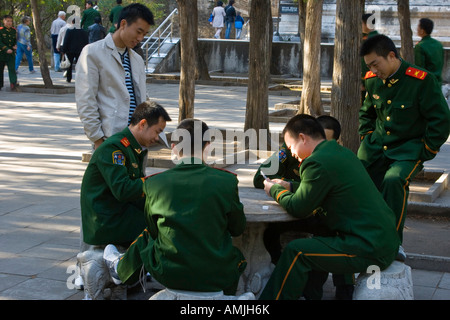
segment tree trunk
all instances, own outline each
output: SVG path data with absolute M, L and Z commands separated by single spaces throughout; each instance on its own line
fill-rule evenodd
M 298 30 L 300 37 L 301 48 L 300 46 L 301 53 L 301 57 L 303 57 L 304 48 L 305 29 L 306 17 L 306 2 L 303 0 L 298 0 L 298 5 L 299 19 Z M 299 65 L 299 69 L 301 76 L 303 73 L 303 58 L 300 61 Z
M 334 49 L 334 56 L 333 79 L 331 98 L 331 115 L 339 120 L 341 124 L 341 140 L 343 145 L 356 153 L 360 143 L 358 133 L 359 116 L 358 112 L 361 105 L 360 85 L 361 81 L 361 69 L 359 51 L 361 40 L 362 29 L 361 24 L 361 17 L 363 12 L 364 4 L 364 0 L 352 0 L 352 5 L 348 6 L 348 0 L 337 0 L 336 5 L 336 25 Z
M 401 47 L 400 54 L 403 59 L 411 63 L 414 63 L 414 50 L 413 45 L 411 24 L 410 19 L 410 15 L 409 0 L 398 0 L 398 16 L 400 25 Z
M 323 114 L 323 109 L 321 101 L 320 92 L 321 79 L 320 78 L 320 70 L 321 30 L 323 6 L 323 0 L 308 0 L 306 7 L 306 13 L 305 36 L 303 50 L 303 85 L 298 113 L 304 113 L 316 116 Z
M 245 126 L 244 130 L 251 129 L 255 129 L 257 134 L 260 134 L 259 129 L 266 129 L 267 135 L 268 136 L 269 123 L 268 118 L 268 88 L 270 77 L 270 68 L 273 26 L 271 12 L 271 0 L 252 0 L 250 7 L 250 18 L 251 24 L 250 33 L 249 56 L 249 75 L 247 97 L 246 109 Z
M 206 51 L 207 51 L 205 43 L 201 43 L 200 41 L 197 41 L 197 53 L 198 53 L 196 69 L 196 80 L 211 80 L 211 78 L 209 74 L 208 66 L 205 59 Z
M 180 43 L 181 47 L 181 67 L 180 78 L 179 101 L 179 115 L 178 120 L 179 122 L 187 118 L 194 118 L 195 80 L 197 67 L 198 25 L 198 12 L 197 1 L 181 0 L 177 0 L 179 9 L 180 25 L 181 39 Z
M 50 74 L 46 57 L 46 51 L 44 37 L 42 30 L 40 16 L 40 9 L 39 11 L 37 0 L 31 0 L 31 7 L 33 15 L 33 22 L 36 34 L 37 47 L 41 74 L 43 79 L 45 88 L 53 88 L 53 83 Z

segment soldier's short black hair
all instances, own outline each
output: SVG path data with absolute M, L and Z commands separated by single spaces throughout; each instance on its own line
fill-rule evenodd
M 338 140 L 340 136 L 341 132 L 341 126 L 338 120 L 335 118 L 331 116 L 327 115 L 322 115 L 317 118 L 318 121 L 324 129 L 328 129 L 333 131 L 333 139 Z
M 363 43 L 360 50 L 360 56 L 363 57 L 374 52 L 379 56 L 386 58 L 391 51 L 395 53 L 395 57 L 399 59 L 399 54 L 393 41 L 388 37 L 384 35 L 380 34 L 369 38 L 365 41 Z
M 124 7 L 121 11 L 119 15 L 118 22 L 119 25 L 121 21 L 125 19 L 126 20 L 128 25 L 130 25 L 135 22 L 140 18 L 147 22 L 148 24 L 153 25 L 154 25 L 154 18 L 153 14 L 150 10 L 149 8 L 142 4 L 138 3 L 134 3 Z
M 172 121 L 166 110 L 160 105 L 154 101 L 148 100 L 138 105 L 135 110 L 131 117 L 130 122 L 131 125 L 137 125 L 141 120 L 145 119 L 148 125 L 150 126 L 154 125 L 158 123 L 161 117 L 166 121 Z
M 322 126 L 316 118 L 310 115 L 304 114 L 298 114 L 291 118 L 287 123 L 283 131 L 283 138 L 287 132 L 293 137 L 297 137 L 301 133 L 309 136 L 315 139 L 326 139 L 326 135 Z
M 432 20 L 427 18 L 423 18 L 419 20 L 419 24 L 420 28 L 424 30 L 425 31 L 427 35 L 430 35 L 432 33 L 434 26 L 434 24 Z
M 177 127 L 177 130 L 185 130 L 189 133 L 190 141 L 190 148 L 192 156 L 195 152 L 195 144 L 197 141 L 201 141 L 201 147 L 203 152 L 206 145 L 211 141 L 210 136 L 208 133 L 209 128 L 207 124 L 203 121 L 197 119 L 189 118 L 181 121 Z M 181 154 L 183 150 L 179 150 Z M 184 138 L 182 134 L 179 135 Z M 201 135 L 201 137 L 198 136 Z

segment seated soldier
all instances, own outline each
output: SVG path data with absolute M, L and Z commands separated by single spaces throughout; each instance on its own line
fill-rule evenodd
M 82 238 L 84 242 L 82 251 L 89 249 L 89 245 L 103 247 L 110 243 L 118 245 L 128 246 L 142 230 L 145 226 L 144 204 L 145 200 L 143 190 L 145 171 L 144 165 L 147 155 L 146 148 L 159 140 L 159 135 L 164 129 L 170 118 L 164 108 L 154 102 L 144 102 L 137 107 L 131 119 L 130 125 L 120 132 L 110 137 L 94 152 L 85 172 L 82 182 L 81 189 Z
M 321 214 L 317 214 L 310 218 L 294 221 L 275 223 L 269 224 L 264 234 L 263 238 L 265 246 L 269 253 L 274 264 L 278 262 L 282 250 L 281 241 L 281 234 L 291 231 L 311 233 L 317 235 L 326 235 L 329 231 L 321 225 Z M 300 181 L 299 174 L 299 162 L 286 147 L 284 142 L 279 154 L 279 169 L 276 175 L 266 175 L 271 179 L 281 179 L 290 182 L 291 185 L 295 185 Z M 354 278 L 353 274 L 332 274 L 333 283 L 336 288 L 335 297 L 340 300 L 351 300 L 354 289 Z M 316 118 L 324 129 L 327 141 L 332 139 L 339 141 L 341 130 L 340 122 L 336 118 L 327 115 L 323 115 Z M 263 168 L 271 165 L 271 161 L 276 161 L 276 154 L 261 165 L 254 177 L 254 184 L 257 188 L 261 185 L 262 189 L 264 179 L 260 173 Z M 312 297 L 306 297 L 307 299 L 318 298 L 321 293 Z M 292 172 L 296 173 L 293 176 Z
M 286 210 L 288 214 L 300 219 L 308 218 L 320 208 L 326 213 L 322 217 L 322 222 L 330 232 L 327 236 L 315 235 L 311 238 L 304 238 L 291 241 L 284 249 L 275 269 L 259 299 L 290 299 L 295 300 L 302 296 L 310 296 L 319 292 L 327 279 L 328 273 L 347 274 L 365 272 L 370 265 L 377 265 L 382 271 L 393 262 L 397 254 L 400 242 L 395 226 L 395 217 L 393 212 L 386 204 L 361 163 L 353 152 L 339 145 L 333 140 L 327 141 L 322 127 L 314 117 L 301 114 L 290 119 L 283 132 L 284 139 L 293 156 L 301 161 L 300 172 L 300 182 L 291 192 L 289 184 L 281 180 L 273 181 L 268 179 L 264 181 L 266 193 L 272 197 Z
M 288 181 L 299 181 L 299 161 L 293 157 L 289 149 L 285 148 L 287 144 L 283 143 L 278 154 L 276 152 L 260 166 L 254 176 L 253 182 L 256 189 L 257 188 L 264 189 L 264 178 L 261 174 L 261 170 L 267 177 L 271 179 L 282 179 Z M 341 127 L 339 122 L 336 118 L 326 115 L 322 115 L 317 118 L 323 128 L 324 128 L 327 140 L 334 139 L 338 141 L 340 137 Z M 276 173 L 272 174 L 268 174 L 267 170 L 272 170 L 272 166 L 278 161 L 278 169 Z M 266 172 L 263 171 L 267 168 Z
M 238 181 L 236 175 L 227 171 L 210 167 L 205 164 L 205 149 L 211 141 L 206 135 L 208 128 L 204 122 L 192 119 L 186 119 L 180 123 L 174 134 L 183 133 L 183 143 L 187 148 L 172 144 L 172 149 L 181 161 L 173 168 L 147 178 L 144 187 L 146 198 L 145 207 L 147 226 L 122 256 L 113 245 L 108 245 L 104 252 L 104 260 L 115 283 L 132 284 L 138 280 L 142 268 L 163 285 L 171 289 L 204 292 L 222 291 L 229 295 L 235 295 L 240 275 L 246 267 L 246 262 L 240 250 L 232 245 L 232 237 L 241 235 L 245 228 L 246 220 L 238 192 Z M 202 146 L 194 146 L 196 141 L 202 141 Z

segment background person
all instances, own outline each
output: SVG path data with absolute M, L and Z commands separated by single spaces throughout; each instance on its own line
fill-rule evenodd
M 29 73 L 35 73 L 33 62 L 31 41 L 31 34 L 29 26 L 31 22 L 31 18 L 27 16 L 24 16 L 21 21 L 22 22 L 17 28 L 17 45 L 16 58 L 15 65 L 16 73 L 18 73 L 18 69 L 22 60 L 23 55 L 25 54 L 28 63 Z
M 59 33 L 62 27 L 63 28 L 66 24 L 65 19 L 66 15 L 64 11 L 59 11 L 58 14 L 58 18 L 53 21 L 51 27 L 50 33 L 51 33 L 53 52 L 54 66 L 54 70 L 57 72 L 61 72 L 60 66 L 61 56 L 61 55 L 58 48 L 57 50 L 57 42 Z

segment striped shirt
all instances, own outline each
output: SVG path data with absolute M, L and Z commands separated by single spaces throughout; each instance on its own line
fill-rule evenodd
M 126 86 L 130 95 L 130 106 L 129 113 L 128 124 L 130 123 L 131 117 L 137 105 L 136 102 L 134 87 L 133 83 L 131 66 L 129 56 L 128 49 L 126 49 L 124 53 L 125 54 L 120 54 L 122 62 L 125 72 L 125 80 Z

